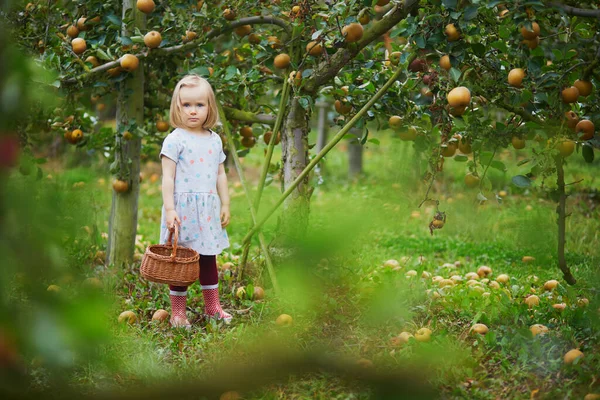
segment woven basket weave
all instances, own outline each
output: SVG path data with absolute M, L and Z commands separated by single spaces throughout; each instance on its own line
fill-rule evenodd
M 141 275 L 148 280 L 153 282 L 170 284 L 176 286 L 188 286 L 199 279 L 199 254 L 194 250 L 189 248 L 177 246 L 178 240 L 178 229 L 176 223 L 175 228 L 169 233 L 168 244 L 149 245 L 145 251 L 140 268 Z M 172 243 L 173 235 L 174 233 L 174 239 Z

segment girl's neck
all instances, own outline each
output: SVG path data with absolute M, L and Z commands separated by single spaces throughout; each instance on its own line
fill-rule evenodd
M 211 131 L 207 129 L 203 128 L 195 129 L 195 130 L 191 128 L 186 127 L 185 130 L 195 135 L 202 136 L 209 136 L 211 135 Z

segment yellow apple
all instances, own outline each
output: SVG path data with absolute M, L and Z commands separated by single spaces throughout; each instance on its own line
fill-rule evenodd
M 422 342 L 428 342 L 430 339 L 432 332 L 430 329 L 426 328 L 422 328 L 418 330 L 417 331 L 414 336 L 417 341 Z
M 549 330 L 545 325 L 539 324 L 535 324 L 530 327 L 530 330 L 533 336 L 542 335 L 546 334 Z
M 489 330 L 487 326 L 485 324 L 477 323 L 478 324 L 474 324 L 470 331 L 478 334 L 485 335 Z
M 567 364 L 571 364 L 576 360 L 584 356 L 584 352 L 583 354 L 579 349 L 572 349 L 567 352 L 564 356 L 564 363 Z

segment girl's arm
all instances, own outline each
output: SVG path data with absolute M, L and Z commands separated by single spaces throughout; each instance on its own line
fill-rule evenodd
M 228 189 L 228 182 L 224 166 L 224 162 L 219 164 L 217 183 L 217 189 L 221 202 L 221 224 L 223 228 L 229 224 L 230 218 L 230 201 Z
M 180 224 L 182 224 L 175 210 L 174 201 L 174 186 L 176 167 L 176 163 L 168 157 L 161 157 L 162 169 L 162 191 L 163 203 L 166 213 L 166 222 L 169 229 L 173 228 L 174 221 Z

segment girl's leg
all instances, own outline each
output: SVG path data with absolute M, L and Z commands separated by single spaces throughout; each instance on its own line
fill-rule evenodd
M 175 286 L 169 285 L 170 292 L 171 310 L 172 308 L 170 323 L 171 321 L 171 325 L 178 327 L 184 327 L 191 326 L 189 322 L 186 315 L 187 295 L 187 287 L 183 286 Z
M 208 315 L 217 317 L 223 319 L 227 323 L 231 322 L 232 316 L 222 310 L 219 297 L 218 284 L 218 276 L 216 260 L 216 256 L 214 255 L 204 256 L 206 255 L 200 255 L 200 282 L 205 303 L 205 310 Z

